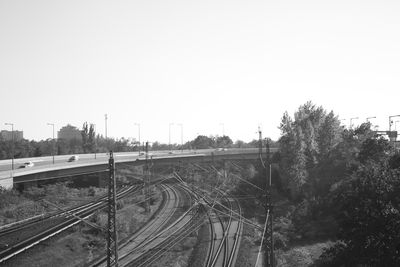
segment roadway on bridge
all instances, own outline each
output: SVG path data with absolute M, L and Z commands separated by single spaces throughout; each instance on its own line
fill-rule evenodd
M 42 157 L 24 158 L 14 159 L 14 171 L 19 172 L 28 170 L 32 170 L 45 167 L 49 167 L 53 165 L 53 156 L 45 156 L 47 157 Z M 69 158 L 73 155 L 62 155 L 54 157 L 54 165 L 71 165 L 81 163 L 86 163 L 93 162 L 104 163 L 108 161 L 109 157 L 109 153 L 98 153 L 96 154 L 77 154 L 79 157 L 78 161 L 68 162 Z M 143 159 L 146 157 L 142 152 L 140 156 L 138 152 L 122 152 L 120 153 L 114 153 L 114 157 L 116 161 L 124 159 L 132 159 L 134 160 L 138 158 Z M 195 153 L 194 151 L 185 150 L 183 151 L 173 151 L 171 155 L 168 151 L 158 151 L 150 152 L 148 156 L 159 156 L 193 154 Z M 12 160 L 0 160 L 0 172 L 6 171 L 10 171 L 12 168 Z M 34 166 L 20 169 L 19 167 L 29 161 L 35 164 Z M 203 152 L 196 152 L 197 153 L 202 153 L 206 152 L 211 153 L 212 150 L 198 150 Z
M 182 155 L 194 155 L 203 154 L 210 155 L 212 151 L 217 154 L 228 154 L 253 153 L 259 150 L 256 148 L 248 148 L 244 149 L 204 149 L 194 150 L 152 151 L 149 152 L 149 156 L 158 157 L 172 157 Z M 48 156 L 44 157 L 38 157 L 14 159 L 14 172 L 16 173 L 31 170 L 36 170 L 54 166 L 53 165 L 53 156 Z M 108 153 L 98 153 L 96 154 L 75 154 L 79 156 L 78 161 L 68 162 L 69 158 L 73 155 L 60 155 L 54 156 L 54 165 L 61 166 L 65 166 L 77 164 L 92 163 L 106 163 L 109 157 Z M 144 159 L 145 157 L 144 152 L 139 156 L 139 152 L 118 152 L 113 154 L 116 162 L 120 160 L 129 159 L 129 160 Z M 12 162 L 9 158 L 8 160 L 0 160 L 0 173 L 11 171 L 11 166 Z M 20 169 L 19 167 L 29 161 L 33 162 L 35 166 Z

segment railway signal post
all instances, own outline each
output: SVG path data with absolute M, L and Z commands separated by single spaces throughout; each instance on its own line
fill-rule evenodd
M 107 240 L 107 266 L 118 266 L 118 247 L 116 225 L 116 185 L 115 168 L 115 164 L 112 151 L 110 151 L 109 166 L 109 172 L 108 195 L 108 217 Z

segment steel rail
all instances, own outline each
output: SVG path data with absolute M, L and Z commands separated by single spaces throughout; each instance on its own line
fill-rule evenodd
M 185 226 L 188 221 L 184 221 L 185 217 L 191 212 L 192 208 L 188 210 L 170 225 L 168 227 L 157 233 L 152 237 L 146 240 L 146 241 L 141 247 L 142 251 L 137 251 L 140 249 L 135 249 L 136 254 L 130 258 L 127 262 L 120 262 L 120 266 L 129 266 L 136 262 L 140 261 L 143 257 L 147 257 L 151 254 L 154 249 L 163 244 L 171 237 L 175 235 L 177 231 L 181 230 L 183 226 L 178 225 L 183 222 Z M 157 240 L 161 239 L 161 241 Z M 132 254 L 132 252 L 128 254 Z
M 135 239 L 139 236 L 142 235 L 152 227 L 153 227 L 156 222 L 156 220 L 154 220 L 150 219 L 144 226 L 134 233 L 132 237 L 129 238 L 124 240 L 120 245 L 119 243 L 119 251 L 127 246 Z M 166 203 L 165 198 L 166 190 L 162 190 L 163 198 L 162 204 L 161 204 L 159 208 L 152 217 L 153 218 L 158 214 L 163 213 L 163 211 L 166 207 Z M 104 255 L 100 258 L 95 260 L 94 263 L 91 263 L 90 266 L 100 266 L 106 262 L 107 259 Z M 119 260 L 125 256 L 121 256 L 120 255 Z M 163 189 L 166 187 L 162 187 Z
M 42 232 L 31 237 L 21 241 L 16 244 L 5 250 L 0 252 L 0 263 L 5 261 L 9 259 L 43 241 L 48 239 L 61 232 L 71 227 L 80 222 L 80 220 L 72 217 L 61 223 Z M 85 219 L 89 218 L 96 211 L 105 207 L 106 203 L 101 202 L 100 204 L 94 204 L 92 209 L 76 212 L 76 214 Z M 119 199 L 128 195 L 134 191 L 135 187 L 131 187 L 117 194 Z

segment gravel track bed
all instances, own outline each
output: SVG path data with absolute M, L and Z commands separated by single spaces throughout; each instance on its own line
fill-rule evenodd
M 64 221 L 65 221 L 65 217 L 55 217 L 57 218 L 46 219 L 48 220 L 37 222 L 35 223 L 18 231 L 15 231 L 11 233 L 2 235 L 1 238 L 1 242 L 4 243 L 8 244 L 10 246 L 14 245 L 23 240 L 27 239 L 36 235 L 50 228 L 55 226 Z

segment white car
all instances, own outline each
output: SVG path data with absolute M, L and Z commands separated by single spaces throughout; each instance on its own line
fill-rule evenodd
M 24 164 L 18 167 L 20 168 L 29 168 L 34 166 L 34 163 L 30 161 L 23 163 Z

